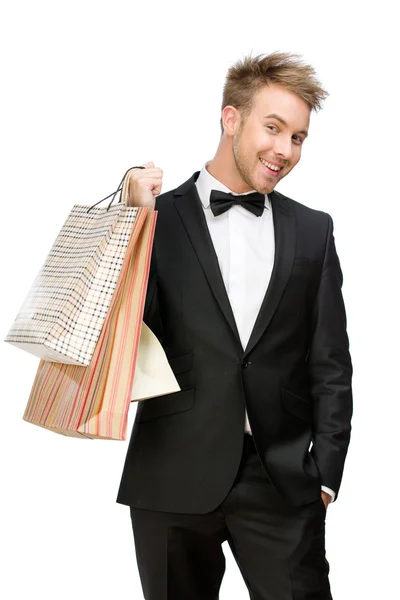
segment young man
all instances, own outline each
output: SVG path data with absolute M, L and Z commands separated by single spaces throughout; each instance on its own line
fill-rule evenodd
M 139 572 L 146 600 L 216 600 L 226 565 L 221 544 L 227 540 L 253 600 L 327 600 L 331 598 L 324 539 L 326 507 L 338 494 L 350 436 L 352 409 L 352 368 L 341 287 L 342 274 L 334 243 L 332 218 L 325 212 L 313 210 L 275 191 L 276 185 L 299 161 L 309 127 L 310 112 L 319 108 L 327 93 L 320 87 L 313 70 L 295 55 L 278 53 L 247 58 L 229 69 L 224 88 L 221 121 L 222 136 L 214 158 L 178 188 L 161 195 L 162 170 L 149 163 L 132 171 L 130 185 L 132 204 L 157 208 L 158 216 L 144 320 L 160 339 L 182 391 L 139 403 L 117 500 L 130 506 Z

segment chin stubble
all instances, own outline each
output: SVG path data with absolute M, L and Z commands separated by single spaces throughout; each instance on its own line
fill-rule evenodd
M 242 179 L 249 185 L 252 189 L 256 189 L 253 184 L 253 183 L 248 176 L 247 176 L 245 171 L 241 168 L 240 163 L 238 158 L 239 154 L 237 148 L 238 136 L 235 136 L 233 142 L 233 155 L 236 168 Z M 265 192 L 260 192 L 263 193 L 267 193 Z

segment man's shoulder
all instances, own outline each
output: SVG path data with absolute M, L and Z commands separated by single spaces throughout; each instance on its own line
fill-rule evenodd
M 171 202 L 174 194 L 174 189 L 164 192 L 156 197 L 155 206 L 156 210 L 157 210 L 161 207 L 163 207 Z
M 199 174 L 199 170 L 190 176 L 185 182 L 172 189 L 165 192 L 156 197 L 156 205 L 155 207 L 157 210 L 166 208 L 172 205 L 174 200 L 175 196 L 183 196 L 187 195 L 194 186 L 196 180 Z
M 274 190 L 273 194 L 274 193 L 280 201 L 282 201 L 288 204 L 299 218 L 303 218 L 309 220 L 316 221 L 314 220 L 325 221 L 331 217 L 327 212 L 320 210 L 312 208 L 278 191 Z

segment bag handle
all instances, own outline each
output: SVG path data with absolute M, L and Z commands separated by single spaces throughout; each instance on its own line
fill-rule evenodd
M 87 213 L 94 207 L 112 196 L 112 198 L 107 208 L 107 213 L 111 206 L 117 193 L 121 191 L 120 197 L 118 203 L 122 202 L 126 205 L 126 200 L 128 197 L 128 183 L 129 179 L 127 175 L 133 169 L 137 168 L 144 169 L 144 166 L 135 166 L 129 168 L 124 175 L 116 191 L 110 194 L 93 205 L 88 208 Z

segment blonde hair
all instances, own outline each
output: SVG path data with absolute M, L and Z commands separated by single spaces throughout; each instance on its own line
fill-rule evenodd
M 303 63 L 299 55 L 290 53 L 276 52 L 268 55 L 258 55 L 252 58 L 250 54 L 229 68 L 223 89 L 221 112 L 225 106 L 232 105 L 240 111 L 242 126 L 251 113 L 254 95 L 265 85 L 272 83 L 278 84 L 302 98 L 309 106 L 311 110 L 318 111 L 322 106 L 322 102 L 330 94 L 322 88 L 316 76 L 312 66 Z M 220 124 L 222 136 L 224 131 L 221 115 Z

